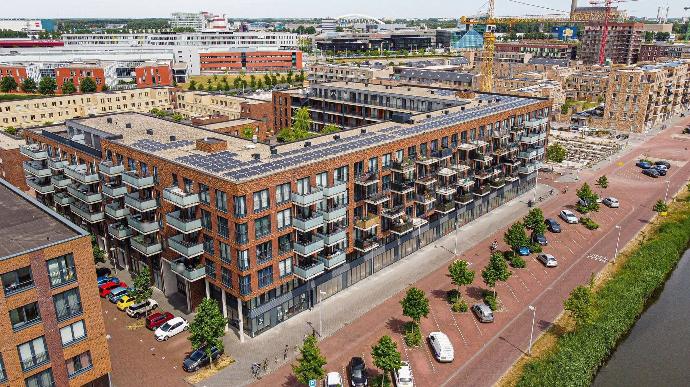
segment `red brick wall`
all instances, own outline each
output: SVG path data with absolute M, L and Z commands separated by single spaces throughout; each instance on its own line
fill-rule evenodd
M 22 162 L 29 160 L 25 156 L 21 155 L 18 148 L 12 149 L 4 149 L 0 148 L 0 177 L 6 180 L 11 184 L 23 191 L 29 191 L 29 187 L 27 186 L 24 172 Z
M 259 140 L 263 141 L 276 133 L 273 126 L 273 105 L 271 101 L 265 101 L 267 102 L 255 103 L 242 103 L 241 108 L 240 117 L 256 120 L 259 130 L 257 134 Z
M 78 91 L 81 80 L 87 77 L 91 77 L 96 83 L 98 92 L 102 91 L 102 88 L 106 81 L 103 68 L 87 67 L 82 68 L 74 67 L 70 67 L 68 68 L 57 68 L 55 71 L 56 75 L 55 75 L 57 87 L 57 94 L 61 93 L 62 86 L 65 82 L 70 81 L 74 84 Z
M 244 53 L 246 60 L 244 69 L 248 71 L 281 71 L 298 70 L 302 68 L 302 51 L 250 51 Z M 243 52 L 213 52 L 213 53 L 200 53 L 200 67 L 202 71 L 223 71 L 225 70 L 238 71 L 243 69 L 242 58 Z M 293 53 L 295 56 L 295 62 L 293 66 L 292 59 Z
M 3 78 L 7 76 L 13 77 L 15 81 L 19 86 L 27 77 L 27 72 L 25 67 L 21 66 L 0 65 L 0 78 Z
M 146 65 L 135 68 L 136 84 L 138 88 L 143 88 L 159 86 L 171 86 L 173 82 L 172 72 L 169 65 L 154 65 L 150 66 Z

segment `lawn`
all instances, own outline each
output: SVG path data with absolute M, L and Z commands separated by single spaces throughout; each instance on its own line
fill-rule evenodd
M 223 84 L 223 79 L 226 79 L 228 84 L 232 88 L 235 78 L 242 77 L 248 82 L 250 81 L 250 76 L 253 74 L 245 74 L 242 76 L 238 74 L 220 74 L 216 75 L 206 75 L 190 76 L 189 81 L 195 80 L 197 87 L 203 83 L 204 89 L 208 89 L 209 79 L 214 88 L 217 89 L 218 85 Z M 187 91 L 189 87 L 190 82 L 179 84 L 177 86 Z M 264 82 L 264 73 L 256 73 L 255 75 L 257 82 L 260 78 Z M 287 73 L 270 73 L 275 75 L 279 78 L 282 76 L 287 76 Z M 299 75 L 299 72 L 293 72 L 293 76 Z

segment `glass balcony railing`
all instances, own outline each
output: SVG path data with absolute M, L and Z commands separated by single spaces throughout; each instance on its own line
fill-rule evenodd
M 353 227 L 357 228 L 361 230 L 368 230 L 375 227 L 380 224 L 380 217 L 377 215 L 369 214 L 369 215 L 363 218 L 356 220 Z
M 192 282 L 205 278 L 206 274 L 205 266 L 201 265 L 191 266 L 186 266 L 184 258 L 171 262 L 171 270 L 181 276 L 185 278 L 187 281 Z
M 323 226 L 324 222 L 324 218 L 323 214 L 319 213 L 314 213 L 311 217 L 307 218 L 303 218 L 298 216 L 292 217 L 292 226 L 296 229 L 300 231 L 305 232 L 310 231 L 316 228 Z
M 342 218 L 347 215 L 347 206 L 343 204 L 344 205 L 340 205 L 333 207 L 324 209 L 319 211 L 323 216 L 324 221 L 328 222 L 337 220 Z
M 46 194 L 54 192 L 54 187 L 52 184 L 50 179 L 46 178 L 41 178 L 31 177 L 26 179 L 27 185 L 33 189 L 38 193 L 42 194 Z
M 341 228 L 336 230 L 331 231 L 325 234 L 318 234 L 323 239 L 325 246 L 330 246 L 342 241 L 345 240 L 346 236 L 347 236 L 345 228 Z
M 113 223 L 108 226 L 108 233 L 113 237 L 119 240 L 122 240 L 132 236 L 132 229 L 125 224 L 117 223 Z
M 61 206 L 66 206 L 74 202 L 75 199 L 71 196 L 64 192 L 58 192 L 53 195 L 53 198 L 56 205 Z
M 317 187 L 313 187 L 309 192 L 300 194 L 301 193 L 292 193 L 291 198 L 294 203 L 301 206 L 308 206 L 314 204 L 319 201 L 323 200 L 323 190 Z
M 197 241 L 190 241 L 184 239 L 183 235 L 175 235 L 175 236 L 168 238 L 168 247 L 183 256 L 187 258 L 192 258 L 203 254 L 203 244 Z
M 48 165 L 50 169 L 57 171 L 62 171 L 65 167 L 69 165 L 69 163 L 67 160 L 63 160 L 56 158 L 49 158 L 48 161 Z
M 324 243 L 323 239 L 317 236 L 312 236 L 311 239 L 294 241 L 293 248 L 296 253 L 303 256 L 307 256 L 315 253 L 322 250 L 324 247 Z
M 87 205 L 83 203 L 79 202 L 75 202 L 70 204 L 70 210 L 75 214 L 86 221 L 90 223 L 94 223 L 102 221 L 104 218 L 104 213 L 99 209 L 92 209 Z
M 163 199 L 173 204 L 178 207 L 182 208 L 186 208 L 194 206 L 200 204 L 200 198 L 198 193 L 186 192 L 178 187 L 169 187 L 164 189 L 163 194 Z
M 306 281 L 315 277 L 323 273 L 325 269 L 325 264 L 321 261 L 317 261 L 309 263 L 300 263 L 294 266 L 293 271 L 294 275 L 302 280 Z
M 99 182 L 99 175 L 96 173 L 89 172 L 87 166 L 83 164 L 79 165 L 72 165 L 64 167 L 64 173 L 70 178 L 79 182 L 83 184 L 90 184 L 94 183 Z
M 45 163 L 40 161 L 23 161 L 23 168 L 25 172 L 36 177 L 50 177 L 52 173 L 51 171 Z
M 196 218 L 186 218 L 182 217 L 180 211 L 176 211 L 166 214 L 166 224 L 172 228 L 182 233 L 188 234 L 193 232 L 198 231 L 202 228 L 201 220 Z
M 154 239 L 147 239 L 142 235 L 138 235 L 130 238 L 130 246 L 145 256 L 150 256 L 161 252 L 162 248 L 160 243 Z
M 127 171 L 122 174 L 122 181 L 126 184 L 137 189 L 141 189 L 151 187 L 154 185 L 154 179 L 152 175 L 143 175 L 135 171 Z
M 72 182 L 70 178 L 63 174 L 59 174 L 51 176 L 51 182 L 55 188 L 64 188 L 66 187 Z
M 32 144 L 30 145 L 26 145 L 20 146 L 20 153 L 25 156 L 33 160 L 44 160 L 48 158 L 47 150 L 43 149 L 37 144 Z
M 129 208 L 121 206 L 119 203 L 112 203 L 105 206 L 105 214 L 114 219 L 121 219 L 131 214 Z
M 111 198 L 118 198 L 123 196 L 128 193 L 127 187 L 121 184 L 117 183 L 104 183 L 102 186 L 102 190 L 103 194 Z
M 106 160 L 99 162 L 99 171 L 104 174 L 111 177 L 121 175 L 124 171 L 124 165 L 120 164 L 115 164 L 111 161 Z
M 160 227 L 158 222 L 154 219 L 150 220 L 144 220 L 141 215 L 128 216 L 127 220 L 128 226 L 135 230 L 141 234 L 148 234 L 153 233 L 159 231 Z
M 102 201 L 102 193 L 95 191 L 91 191 L 91 188 L 87 186 L 71 184 L 67 186 L 67 192 L 76 199 L 88 204 L 93 204 Z
M 154 198 L 141 198 L 138 192 L 134 192 L 125 195 L 125 205 L 135 209 L 140 212 L 149 211 L 158 208 L 158 201 Z
M 323 196 L 329 198 L 335 196 L 344 192 L 347 190 L 347 182 L 343 181 L 335 181 L 333 185 L 327 187 L 323 187 Z
M 331 254 L 327 255 L 321 253 L 318 258 L 323 264 L 325 269 L 329 270 L 334 268 L 346 262 L 346 253 L 342 251 L 336 251 Z

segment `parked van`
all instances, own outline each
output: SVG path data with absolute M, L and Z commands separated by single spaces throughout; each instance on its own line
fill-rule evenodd
M 454 350 L 452 344 L 449 339 L 444 333 L 440 332 L 431 332 L 428 337 L 429 342 L 434 352 L 434 357 L 440 362 L 452 362 L 454 359 Z

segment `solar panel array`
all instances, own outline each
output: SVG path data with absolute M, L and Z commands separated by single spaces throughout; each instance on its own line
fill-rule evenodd
M 237 154 L 229 151 L 223 151 L 218 153 L 206 154 L 197 154 L 179 157 L 175 160 L 204 170 L 205 170 L 217 173 L 231 169 L 241 167 L 249 162 L 244 162 L 236 158 Z
M 191 145 L 195 143 L 189 140 L 185 140 L 171 141 L 167 143 L 162 143 L 158 141 L 149 139 L 141 139 L 131 145 L 134 147 L 145 151 L 152 152 L 161 151 L 179 148 Z

